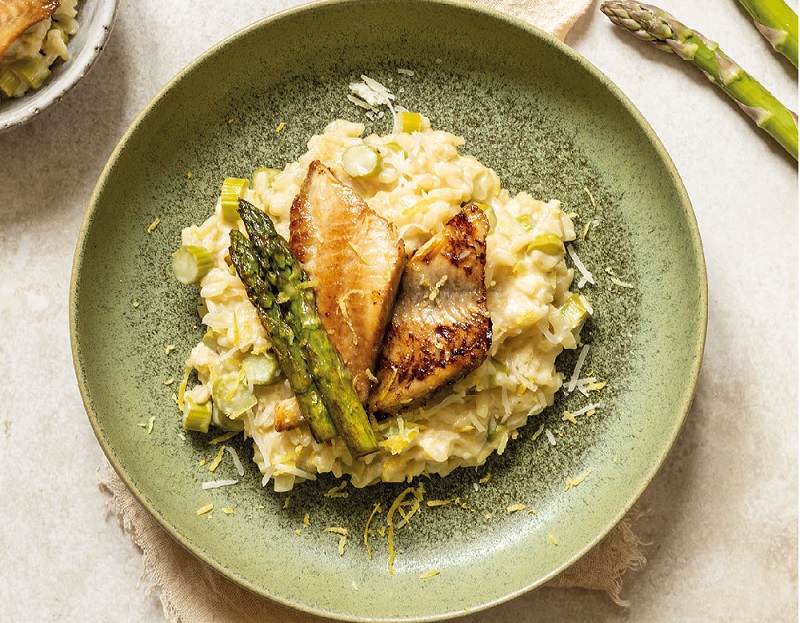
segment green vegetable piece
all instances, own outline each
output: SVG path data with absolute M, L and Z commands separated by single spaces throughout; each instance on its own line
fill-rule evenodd
M 492 232 L 496 229 L 497 223 L 497 217 L 495 212 L 492 206 L 490 205 L 477 202 L 473 204 L 483 211 L 486 215 L 489 222 L 489 231 Z
M 213 266 L 213 260 L 211 255 L 208 250 L 201 246 L 188 245 L 181 247 L 172 254 L 172 268 L 175 278 L 181 283 L 185 285 L 189 285 L 197 283 L 206 275 Z
M 221 413 L 232 419 L 236 419 L 257 404 L 257 399 L 253 393 L 248 387 L 239 373 L 226 373 L 212 380 L 212 395 L 214 399 L 214 403 Z
M 189 396 L 185 401 L 183 416 L 183 425 L 184 429 L 206 433 L 212 420 L 212 405 L 210 401 L 200 404 L 195 403 Z
M 567 324 L 573 330 L 573 334 L 577 335 L 580 331 L 589 315 L 589 311 L 580 295 L 576 293 L 572 293 L 565 301 L 559 309 Z
M 313 289 L 307 286 L 307 279 L 284 239 L 277 232 L 268 216 L 244 200 L 240 200 L 239 212 L 259 259 L 266 268 L 265 273 L 271 285 L 282 295 L 286 302 L 280 306 L 284 317 L 296 336 L 301 338 L 306 353 L 310 372 L 320 388 L 321 396 L 339 432 L 353 456 L 357 457 L 376 451 L 379 447 L 377 438 L 366 413 L 354 389 L 352 377 L 342 362 L 323 327 L 317 311 Z
M 530 252 L 536 250 L 551 255 L 556 255 L 564 252 L 564 248 L 562 240 L 556 234 L 550 233 L 544 233 L 536 236 L 527 246 L 527 251 Z
M 222 430 L 237 432 L 244 430 L 244 419 L 242 418 L 233 419 L 222 413 L 215 403 L 212 410 L 211 423 Z
M 348 147 L 342 155 L 342 166 L 346 173 L 354 178 L 369 177 L 376 175 L 381 166 L 381 158 L 377 151 L 364 144 L 359 144 Z
M 267 385 L 276 381 L 280 374 L 280 369 L 278 361 L 276 357 L 270 353 L 267 353 L 259 355 L 249 354 L 244 359 L 242 363 L 242 370 L 249 383 L 253 385 Z
M 678 21 L 668 13 L 652 5 L 626 1 L 620 2 L 602 2 L 601 10 L 615 24 L 628 30 L 638 38 L 651 42 L 663 50 L 676 53 L 679 57 L 694 64 L 715 84 L 737 103 L 742 110 L 761 128 L 767 132 L 796 159 L 798 158 L 798 139 L 797 116 L 772 95 L 767 89 L 719 49 L 718 44 L 707 39 Z
M 798 16 L 784 0 L 740 0 L 740 2 L 752 17 L 757 28 L 769 42 L 775 50 L 787 57 L 795 67 L 798 67 Z
M 322 442 L 337 436 L 338 432 L 322 400 L 319 388 L 309 372 L 304 349 L 289 325 L 285 321 L 278 307 L 272 289 L 263 276 L 263 271 L 252 245 L 238 230 L 233 230 L 230 235 L 231 239 L 230 256 L 233 264 L 247 291 L 248 296 L 258 312 L 260 319 L 270 338 L 281 369 L 297 399 L 305 420 L 308 424 L 316 440 Z
M 238 178 L 225 178 L 222 185 L 221 192 L 221 209 L 223 218 L 230 222 L 235 222 L 238 217 L 238 200 L 249 187 L 249 180 Z
M 8 97 L 12 97 L 22 83 L 22 78 L 7 64 L 0 64 L 0 90 Z
M 34 89 L 39 89 L 51 74 L 51 72 L 49 68 L 42 58 L 34 57 L 28 57 L 11 62 L 11 66 L 14 71 Z

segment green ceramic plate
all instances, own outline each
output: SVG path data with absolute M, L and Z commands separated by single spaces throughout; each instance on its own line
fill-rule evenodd
M 89 418 L 110 461 L 139 500 L 180 544 L 229 578 L 269 599 L 323 616 L 357 621 L 428 620 L 457 616 L 496 604 L 538 586 L 568 567 L 599 542 L 633 504 L 662 463 L 687 413 L 701 362 L 707 314 L 706 274 L 696 223 L 685 190 L 665 150 L 642 116 L 607 78 L 559 41 L 517 21 L 468 5 L 412 0 L 370 0 L 317 4 L 278 15 L 236 34 L 188 67 L 146 109 L 122 139 L 97 185 L 77 246 L 72 286 L 71 323 L 76 371 Z M 256 466 L 249 463 L 239 486 L 203 492 L 209 472 L 197 462 L 215 455 L 202 434 L 180 438 L 180 416 L 172 399 L 185 357 L 204 332 L 195 313 L 196 289 L 178 285 L 171 276 L 170 259 L 183 227 L 208 217 L 224 175 L 247 177 L 258 166 L 283 166 L 304 151 L 306 140 L 335 117 L 364 121 L 363 113 L 347 101 L 348 83 L 366 73 L 388 85 L 403 106 L 427 114 L 435 126 L 465 136 L 465 149 L 495 169 L 506 187 L 545 199 L 558 198 L 576 217 L 577 229 L 595 223 L 576 247 L 598 283 L 584 287 L 597 310 L 583 337 L 591 345 L 586 368 L 608 385 L 592 399 L 600 403 L 597 413 L 574 424 L 561 420 L 564 408 L 578 409 L 589 401 L 576 392 L 530 423 L 502 456 L 493 456 L 484 467 L 424 481 L 428 499 L 460 498 L 463 504 L 427 508 L 397 535 L 396 573 L 388 575 L 386 540 L 373 536 L 373 560 L 369 560 L 360 539 L 374 503 L 386 509 L 404 485 L 377 485 L 336 500 L 323 495 L 337 482 L 329 476 L 297 487 L 289 496 L 262 487 Z M 351 535 L 343 555 L 337 554 L 338 535 L 322 532 L 326 526 L 345 526 Z M 553 447 L 544 435 L 532 439 L 541 421 L 557 436 Z M 583 484 L 565 492 L 566 481 L 592 468 Z M 561 357 L 559 367 L 568 375 L 576 359 L 572 351 Z M 213 476 L 236 477 L 230 459 Z M 368 124 L 368 131 L 389 131 L 389 120 Z M 216 511 L 198 517 L 195 510 L 213 501 Z M 615 285 L 605 268 L 634 288 Z M 526 504 L 526 512 L 508 513 L 512 504 Z M 441 574 L 423 581 L 419 576 L 435 568 Z M 239 454 L 250 457 L 249 444 L 240 444 Z M 157 216 L 161 222 L 150 235 L 146 231 Z M 413 77 L 397 73 L 398 67 L 414 70 Z M 303 529 L 304 514 L 309 513 L 312 527 Z

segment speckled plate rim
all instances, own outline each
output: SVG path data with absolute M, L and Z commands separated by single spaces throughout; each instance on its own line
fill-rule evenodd
M 697 258 L 697 280 L 702 286 L 698 303 L 699 315 L 694 342 L 697 355 L 691 368 L 686 371 L 687 382 L 684 393 L 675 407 L 678 416 L 650 470 L 642 476 L 640 485 L 633 489 L 627 502 L 586 545 L 550 572 L 519 590 L 515 590 L 460 613 L 449 612 L 432 616 L 380 619 L 384 621 L 434 621 L 458 618 L 502 604 L 543 585 L 566 570 L 599 544 L 622 519 L 641 496 L 665 461 L 682 427 L 691 405 L 702 365 L 708 323 L 708 289 L 707 272 L 700 233 L 688 193 L 671 158 L 650 124 L 618 86 L 580 54 L 553 36 L 523 21 L 487 7 L 468 3 L 464 0 L 429 0 L 432 2 L 500 20 L 553 48 L 581 66 L 619 102 L 633 121 L 638 125 L 657 154 L 680 198 L 681 208 L 691 235 L 691 245 Z M 174 76 L 137 116 L 120 140 L 107 162 L 92 195 L 79 232 L 70 281 L 69 313 L 70 335 L 73 363 L 82 400 L 93 430 L 109 462 L 134 496 L 173 538 L 196 557 L 229 579 L 260 596 L 287 607 L 321 617 L 330 617 L 331 613 L 296 603 L 284 596 L 265 592 L 263 588 L 229 568 L 225 568 L 191 543 L 188 537 L 162 515 L 135 486 L 107 440 L 102 436 L 97 414 L 91 409 L 86 378 L 82 375 L 79 363 L 77 325 L 77 289 L 88 233 L 94 218 L 98 200 L 105 188 L 111 171 L 132 136 L 157 104 L 172 91 L 181 80 L 209 58 L 219 53 L 250 32 L 298 14 L 315 10 L 320 6 L 358 4 L 360 0 L 322 0 L 278 12 L 237 31 L 202 54 Z M 343 614 L 339 620 L 363 622 L 367 619 Z
M 98 0 L 99 4 L 96 10 L 100 11 L 95 21 L 88 25 L 91 29 L 88 33 L 88 38 L 80 52 L 65 63 L 58 74 L 51 77 L 40 90 L 25 95 L 19 100 L 20 104 L 10 111 L 5 111 L 0 106 L 0 134 L 29 122 L 50 106 L 59 101 L 87 74 L 101 53 L 111 33 L 115 22 L 118 5 L 117 0 Z

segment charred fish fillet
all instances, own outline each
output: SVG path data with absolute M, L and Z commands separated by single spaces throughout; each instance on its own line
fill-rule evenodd
M 290 248 L 314 284 L 317 306 L 323 326 L 350 373 L 358 396 L 365 404 L 371 387 L 370 376 L 374 368 L 400 281 L 406 257 L 403 245 L 392 224 L 372 210 L 353 189 L 339 181 L 329 169 L 318 161 L 313 161 L 310 166 L 300 192 L 291 206 L 290 221 Z
M 485 272 L 486 242 L 490 223 L 482 210 L 474 204 L 469 204 L 445 224 L 444 228 L 417 251 L 406 266 L 376 373 L 378 382 L 370 398 L 370 411 L 392 414 L 402 410 L 415 407 L 437 389 L 458 379 L 477 368 L 485 358 L 491 345 L 492 327 L 486 304 Z
M 32 26 L 50 17 L 59 6 L 59 2 L 55 0 L 1 0 L 0 5 L 0 60 L 2 60 L 9 46 L 26 30 Z

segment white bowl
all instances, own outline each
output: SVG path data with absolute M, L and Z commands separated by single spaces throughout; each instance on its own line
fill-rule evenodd
M 88 71 L 103 49 L 114 22 L 117 6 L 117 0 L 79 0 L 77 17 L 80 27 L 77 33 L 68 43 L 71 59 L 65 62 L 59 61 L 52 67 L 52 74 L 40 89 L 29 92 L 21 98 L 0 101 L 0 133 L 28 122 L 48 107 L 62 98 Z

